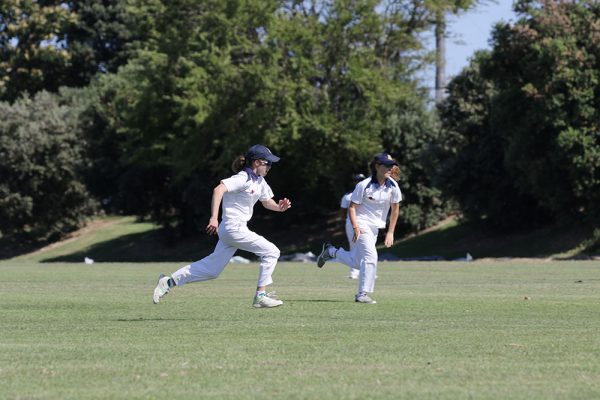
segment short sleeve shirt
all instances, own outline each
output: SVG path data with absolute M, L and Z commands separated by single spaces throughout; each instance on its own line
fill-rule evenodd
M 227 187 L 227 192 L 224 193 L 222 203 L 222 221 L 230 221 L 247 222 L 252 218 L 254 205 L 258 200 L 263 201 L 271 199 L 274 195 L 271 189 L 262 176 L 254 176 L 243 170 L 237 174 L 221 181 Z
M 352 192 L 348 192 L 350 193 L 346 193 L 341 199 L 340 204 L 340 208 L 348 209 L 350 205 Z
M 358 183 L 351 196 L 351 201 L 359 206 L 355 207 L 358 226 L 373 226 L 380 229 L 385 228 L 388 214 L 391 204 L 398 203 L 402 200 L 402 194 L 396 182 L 392 179 L 388 178 L 384 185 L 380 185 L 369 177 Z

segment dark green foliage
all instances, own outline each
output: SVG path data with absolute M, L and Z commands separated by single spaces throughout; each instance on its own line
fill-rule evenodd
M 436 163 L 431 150 L 439 141 L 439 126 L 433 115 L 426 110 L 423 98 L 413 95 L 388 105 L 386 112 L 386 122 L 381 134 L 383 148 L 387 149 L 397 157 L 401 171 L 401 179 L 399 183 L 404 197 L 401 207 L 400 223 L 405 230 L 421 230 L 434 224 L 447 215 L 450 206 L 442 199 L 442 193 L 431 181 L 432 172 Z
M 431 137 L 431 119 L 422 101 L 406 100 L 415 89 L 407 69 L 411 59 L 410 52 L 418 56 L 417 28 L 410 27 L 409 15 L 375 13 L 376 1 L 351 2 L 341 1 L 312 8 L 308 2 L 282 5 L 277 2 L 232 1 L 180 1 L 172 7 L 157 1 L 139 5 L 139 13 L 146 15 L 151 39 L 145 48 L 116 74 L 105 76 L 93 85 L 98 100 L 88 115 L 94 127 L 91 132 L 104 132 L 93 139 L 94 148 L 105 148 L 118 163 L 107 175 L 117 177 L 119 192 L 111 198 L 118 208 L 144 216 L 148 215 L 166 226 L 179 225 L 186 229 L 204 228 L 212 187 L 229 174 L 230 162 L 254 143 L 265 143 L 283 158 L 267 178 L 278 196 L 291 197 L 297 216 L 336 208 L 348 182 L 340 178 L 365 169 L 372 155 L 386 147 L 404 155 L 406 180 L 403 188 L 414 203 L 406 213 L 405 226 L 414 229 L 429 225 L 442 214 L 443 206 L 425 174 L 419 158 Z M 107 154 L 99 152 L 93 158 L 94 166 L 106 165 Z M 110 197 L 105 184 L 92 186 L 92 190 Z M 389 47 L 397 49 L 394 60 L 386 58 Z M 410 139 L 414 128 L 417 137 Z
M 32 94 L 42 90 L 56 91 L 64 78 L 64 70 L 69 61 L 69 54 L 61 44 L 65 40 L 64 29 L 69 22 L 70 14 L 67 9 L 60 7 L 60 1 L 26 2 L 15 0 L 2 0 L 0 4 L 0 100 L 12 101 L 25 94 Z
M 56 92 L 60 86 L 81 87 L 87 85 L 96 73 L 115 72 L 147 38 L 143 16 L 132 12 L 131 1 L 105 1 L 89 0 L 64 2 L 60 1 L 26 2 L 14 0 L 2 0 L 0 4 L 0 100 L 13 101 L 24 94 L 33 94 L 41 90 Z
M 600 200 L 600 71 L 600 31 L 597 26 L 600 15 L 600 4 L 593 2 L 562 3 L 544 2 L 542 8 L 534 7 L 534 2 L 522 2 L 523 11 L 532 16 L 511 29 L 504 27 L 498 29 L 495 38 L 496 44 L 492 55 L 495 68 L 495 79 L 501 92 L 500 102 L 511 106 L 498 109 L 499 126 L 507 140 L 506 153 L 507 162 L 519 190 L 536 198 L 542 208 L 556 215 L 564 214 L 573 216 L 582 215 L 597 217 L 596 206 Z
M 436 176 L 446 195 L 456 199 L 465 217 L 471 220 L 486 219 L 490 225 L 503 229 L 513 228 L 540 221 L 545 215 L 539 211 L 535 200 L 518 189 L 511 173 L 507 170 L 505 156 L 506 140 L 497 126 L 502 123 L 495 114 L 500 105 L 496 103 L 497 91 L 492 81 L 484 77 L 482 72 L 490 62 L 490 54 L 486 52 L 479 52 L 468 67 L 452 80 L 448 86 L 448 98 L 438 106 L 444 134 L 436 144 L 435 152 L 439 158 Z
M 126 0 L 117 1 L 113 0 L 80 0 L 76 1 L 62 2 L 63 7 L 67 5 L 72 17 L 64 30 L 66 38 L 65 45 L 71 55 L 67 68 L 65 80 L 61 85 L 80 87 L 87 85 L 97 73 L 105 73 L 116 72 L 119 66 L 123 65 L 129 60 L 148 38 L 145 21 L 145 16 L 137 14 L 131 6 L 132 1 Z
M 94 211 L 94 203 L 90 198 L 81 177 L 81 172 L 85 165 L 84 156 L 85 144 L 82 140 L 77 108 L 68 95 L 61 97 L 45 92 L 41 92 L 32 99 L 25 98 L 10 105 L 4 102 L 0 103 L 0 182 L 0 230 L 4 235 L 20 234 L 29 239 L 55 239 L 76 228 Z
M 402 188 L 406 198 L 400 229 L 415 230 L 432 224 L 445 214 L 445 204 L 427 176 L 429 144 L 436 139 L 433 117 L 419 97 L 413 75 L 428 57 L 418 35 L 429 27 L 436 7 L 454 11 L 471 6 L 472 1 L 408 2 L 364 0 L 308 1 L 263 0 L 87 1 L 71 2 L 29 2 L 3 1 L 0 16 L 0 67 L 0 98 L 15 102 L 21 95 L 42 90 L 57 91 L 60 86 L 86 86 L 76 93 L 82 103 L 64 103 L 78 119 L 84 141 L 76 151 L 85 161 L 85 169 L 78 169 L 75 181 L 84 184 L 106 211 L 132 213 L 184 231 L 203 229 L 206 222 L 213 187 L 228 174 L 231 161 L 254 143 L 265 143 L 283 158 L 267 177 L 278 197 L 292 198 L 295 207 L 287 218 L 305 221 L 307 215 L 321 215 L 335 209 L 352 173 L 363 172 L 374 153 L 387 149 L 399 157 L 403 170 Z
M 441 166 L 441 180 L 449 193 L 457 198 L 466 216 L 476 219 L 486 218 L 500 227 L 511 227 L 550 222 L 564 218 L 598 218 L 597 204 L 600 199 L 599 83 L 600 57 L 597 23 L 600 13 L 600 5 L 589 2 L 562 3 L 538 1 L 520 1 L 516 6 L 523 16 L 514 26 L 499 24 L 494 31 L 493 51 L 489 54 L 480 54 L 449 86 L 449 98 L 440 108 L 444 130 L 444 162 Z

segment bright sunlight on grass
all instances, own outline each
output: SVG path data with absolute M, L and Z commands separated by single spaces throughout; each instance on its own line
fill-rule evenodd
M 274 275 L 276 290 L 285 303 L 277 309 L 252 309 L 251 304 L 257 271 L 257 265 L 230 265 L 219 279 L 174 289 L 159 305 L 152 305 L 151 296 L 158 272 L 172 272 L 181 265 L 120 263 L 88 265 L 7 261 L 0 263 L 3 282 L 0 288 L 0 393 L 6 399 L 123 399 L 148 398 L 193 399 L 201 398 L 224 399 L 263 398 L 309 399 L 588 399 L 600 397 L 600 317 L 600 271 L 596 262 L 381 263 L 375 295 L 378 305 L 354 304 L 355 281 L 345 280 L 346 268 L 332 262 L 319 271 L 313 264 L 280 263 Z

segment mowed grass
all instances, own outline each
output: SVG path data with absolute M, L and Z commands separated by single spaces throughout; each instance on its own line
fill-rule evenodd
M 181 266 L 173 263 L 155 264 L 43 264 L 20 261 L 0 262 L 0 397 L 4 399 L 398 399 L 586 399 L 600 398 L 600 264 L 596 262 L 538 262 L 524 261 L 453 263 L 381 263 L 376 286 L 376 306 L 353 303 L 356 282 L 345 279 L 346 268 L 332 262 L 319 271 L 313 264 L 279 263 L 275 275 L 275 288 L 285 304 L 277 309 L 251 309 L 257 265 L 229 265 L 219 279 L 177 288 L 158 305 L 151 304 L 151 295 L 158 272 L 172 272 Z

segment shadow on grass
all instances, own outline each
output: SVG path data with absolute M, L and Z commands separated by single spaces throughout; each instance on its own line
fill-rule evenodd
M 39 250 L 44 247 L 50 244 L 46 242 L 40 243 L 29 243 L 18 238 L 14 237 L 0 237 L 0 260 L 4 260 L 20 256 L 34 252 Z
M 190 319 L 180 318 L 145 318 L 141 317 L 139 318 L 129 318 L 131 319 L 122 318 L 113 320 L 111 321 L 120 322 L 141 322 L 162 321 L 186 321 Z
M 163 233 L 158 230 L 129 234 L 112 239 L 97 243 L 85 249 L 63 255 L 40 259 L 41 262 L 83 262 L 85 256 L 99 262 L 151 262 L 174 261 L 189 261 L 199 259 L 210 253 L 216 243 L 216 239 L 205 235 L 199 237 L 189 238 L 170 244 L 166 241 Z
M 475 259 L 490 257 L 499 258 L 526 257 L 530 258 L 545 257 L 571 251 L 592 235 L 593 229 L 579 225 L 557 226 L 546 227 L 526 232 L 498 233 L 477 224 L 466 223 L 443 228 L 404 240 L 390 249 L 380 250 L 380 252 L 387 251 L 401 258 L 423 257 L 438 256 L 448 260 L 464 257 L 469 252 Z M 584 257 L 580 253 L 574 253 L 570 258 Z
M 543 257 L 553 256 L 560 259 L 585 259 L 600 252 L 600 231 L 582 225 L 552 226 L 526 232 L 496 233 L 483 225 L 451 222 L 430 232 L 402 240 L 390 249 L 381 246 L 384 235 L 379 238 L 379 256 L 388 253 L 401 259 L 421 259 L 435 257 L 448 260 L 464 257 L 468 252 L 476 259 L 480 258 Z M 189 262 L 201 259 L 212 252 L 217 242 L 217 237 L 200 234 L 178 240 L 168 241 L 164 231 L 152 228 L 142 231 L 132 222 L 117 220 L 115 224 L 105 225 L 102 235 L 87 232 L 80 238 L 89 238 L 78 243 L 93 243 L 89 245 L 68 243 L 32 254 L 33 259 L 43 262 L 71 262 L 82 263 L 87 256 L 97 262 Z M 328 217 L 319 219 L 320 224 L 303 222 L 280 219 L 268 214 L 249 228 L 264 236 L 279 247 L 282 254 L 311 251 L 319 253 L 323 241 L 327 240 L 347 249 L 346 239 L 343 230 L 343 222 L 338 213 L 332 213 Z M 47 243 L 32 245 L 9 237 L 0 237 L 0 259 L 10 258 L 31 253 L 44 247 Z M 256 262 L 257 256 L 238 250 L 237 255 Z M 106 238 L 99 241 L 94 238 Z
M 166 233 L 160 229 L 153 229 L 147 231 L 124 234 L 95 243 L 83 249 L 79 248 L 71 251 L 66 250 L 61 253 L 54 250 L 46 256 L 40 254 L 39 262 L 82 262 L 86 257 L 98 262 L 188 262 L 198 260 L 208 255 L 213 251 L 218 240 L 217 236 L 211 236 L 201 233 L 189 237 L 168 241 Z M 332 214 L 331 218 L 326 218 L 324 225 L 295 223 L 285 220 L 277 220 L 274 216 L 263 211 L 261 217 L 249 225 L 250 229 L 272 241 L 280 249 L 282 254 L 289 254 L 297 252 L 317 251 L 324 240 L 343 236 L 342 224 L 339 220 L 338 214 Z M 252 253 L 239 250 L 235 254 L 255 262 L 258 258 Z M 132 223 L 125 223 L 119 228 L 115 225 L 113 231 L 116 236 L 119 229 L 125 229 L 131 227 Z
M 318 299 L 286 299 L 286 301 L 291 302 L 307 302 L 311 303 L 315 302 L 320 303 L 320 302 L 329 303 L 345 303 L 349 301 L 343 300 L 338 300 Z

